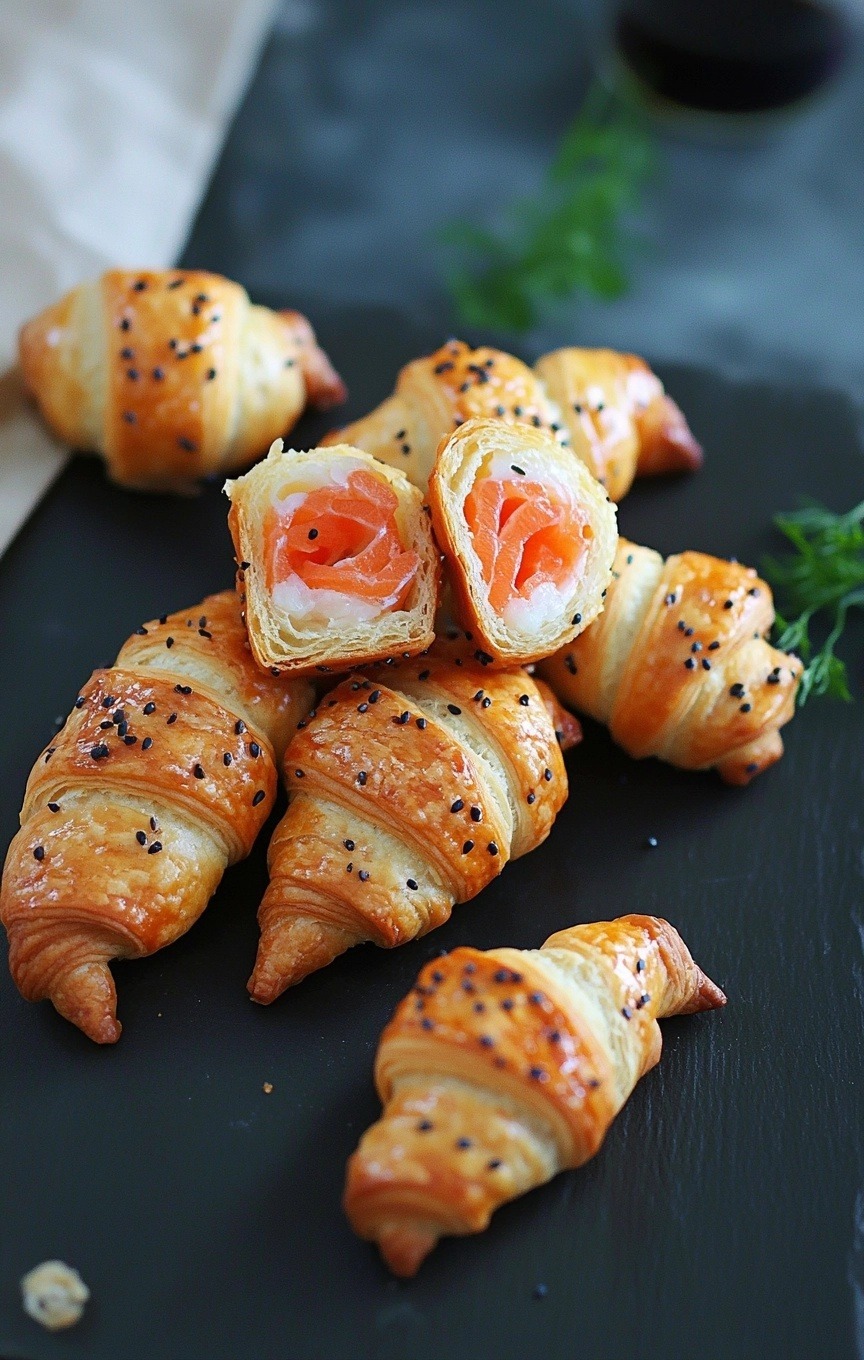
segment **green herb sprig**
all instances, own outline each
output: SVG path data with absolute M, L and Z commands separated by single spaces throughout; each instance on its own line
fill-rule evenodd
M 440 240 L 454 249 L 457 259 L 447 280 L 462 322 L 495 330 L 525 331 L 536 325 L 543 304 L 581 291 L 614 299 L 627 288 L 624 259 L 631 240 L 626 217 L 639 201 L 640 190 L 656 164 L 654 149 L 639 112 L 623 99 L 596 85 L 589 93 L 581 110 L 563 138 L 536 197 L 511 206 L 504 228 L 497 234 L 462 220 L 452 223 L 440 233 Z
M 777 593 L 780 606 L 777 615 L 777 647 L 796 652 L 806 664 L 798 692 L 798 701 L 801 705 L 812 695 L 828 694 L 851 702 L 846 665 L 834 652 L 845 627 L 849 610 L 864 607 L 864 500 L 844 515 L 837 515 L 815 502 L 798 511 L 775 515 L 774 524 L 792 545 L 795 552 L 764 559 L 763 571 Z M 811 621 L 823 618 L 831 625 L 821 649 L 813 653 L 810 632 Z

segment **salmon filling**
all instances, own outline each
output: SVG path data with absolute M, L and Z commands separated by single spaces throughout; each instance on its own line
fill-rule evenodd
M 351 471 L 344 483 L 330 484 L 290 494 L 268 511 L 264 526 L 267 584 L 275 603 L 293 616 L 311 616 L 325 620 L 367 621 L 404 606 L 420 562 L 418 553 L 404 547 L 396 517 L 398 498 L 388 484 L 363 468 Z
M 534 480 L 527 475 L 514 478 L 486 477 L 475 482 L 465 501 L 464 511 L 492 608 L 509 626 L 534 626 L 547 621 L 564 605 L 573 592 L 592 532 L 563 487 Z

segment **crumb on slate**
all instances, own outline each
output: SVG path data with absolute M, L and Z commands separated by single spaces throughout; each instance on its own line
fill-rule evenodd
M 23 1306 L 28 1315 L 48 1329 L 54 1331 L 72 1326 L 80 1320 L 91 1293 L 76 1270 L 59 1260 L 48 1260 L 35 1267 L 21 1279 Z

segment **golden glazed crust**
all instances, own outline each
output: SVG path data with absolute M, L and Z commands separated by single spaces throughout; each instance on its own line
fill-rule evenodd
M 9 965 L 18 988 L 29 1001 L 49 997 L 59 1011 L 97 1042 L 115 1042 L 120 1032 L 109 959 L 151 954 L 185 933 L 203 911 L 228 865 L 248 854 L 274 803 L 278 763 L 289 735 L 313 701 L 310 686 L 276 680 L 259 671 L 248 648 L 236 596 L 230 591 L 206 599 L 193 609 L 144 624 L 121 649 L 116 667 L 95 673 L 81 691 L 66 725 L 36 762 L 27 785 L 19 830 L 9 849 L 0 892 L 0 916 L 9 936 Z
M 547 697 L 524 672 L 489 672 L 466 658 L 459 664 L 445 651 L 344 680 L 301 725 L 283 761 L 290 804 L 273 837 L 269 853 L 270 883 L 258 913 L 262 935 L 249 992 L 264 1004 L 353 945 L 367 940 L 389 948 L 424 934 L 447 920 L 455 903 L 475 896 L 512 859 L 542 843 L 567 795 L 567 778 Z M 570 744 L 579 734 L 565 727 L 561 738 Z
M 505 352 L 452 340 L 431 355 L 412 361 L 401 370 L 393 394 L 366 416 L 327 436 L 323 443 L 348 442 L 403 470 L 420 489 L 426 488 L 439 442 L 466 420 L 494 418 L 543 430 L 563 445 L 569 445 L 617 502 L 626 494 L 635 476 L 695 469 L 701 465 L 702 451 L 679 408 L 665 393 L 662 383 L 641 358 L 609 350 L 568 347 L 543 356 L 533 369 Z
M 604 591 L 609 583 L 617 539 L 615 509 L 594 478 L 568 448 L 563 448 L 544 432 L 521 426 L 508 426 L 498 420 L 470 420 L 441 444 L 430 481 L 428 498 L 437 542 L 445 555 L 457 618 L 478 640 L 496 665 L 512 667 L 544 658 L 570 639 L 574 638 L 602 611 Z M 520 628 L 508 623 L 489 603 L 489 590 L 465 515 L 465 500 L 492 459 L 517 467 L 530 481 L 566 488 L 583 521 L 584 555 L 578 578 L 555 616 Z
M 400 469 L 424 492 L 433 468 L 439 443 L 464 421 L 475 418 L 519 419 L 563 441 L 568 437 L 558 421 L 558 414 L 531 369 L 512 355 L 486 347 L 475 348 L 453 339 L 432 355 L 412 361 L 399 372 L 393 396 L 363 418 L 325 437 L 324 444 L 345 442 L 369 452 L 381 460 Z
M 658 1061 L 662 1047 L 657 1019 L 722 1006 L 726 998 L 695 964 L 676 931 L 666 922 L 653 917 L 627 916 L 615 921 L 574 927 L 550 937 L 540 950 L 497 949 L 484 953 L 464 947 L 427 965 L 381 1037 L 375 1068 L 376 1083 L 384 1108 L 380 1120 L 364 1135 L 348 1166 L 344 1206 L 356 1233 L 378 1243 L 385 1261 L 397 1275 L 413 1275 L 441 1235 L 482 1232 L 497 1206 L 591 1158 L 641 1075 Z
M 686 769 L 716 768 L 728 783 L 743 784 L 781 758 L 784 746 L 778 730 L 792 718 L 803 665 L 797 657 L 779 651 L 764 640 L 775 618 L 770 587 L 749 567 L 691 551 L 664 559 L 652 550 L 620 540 L 604 614 L 583 634 L 541 665 L 541 671 L 560 699 L 609 726 L 613 739 L 636 758 L 655 756 Z
M 308 402 L 324 408 L 344 399 L 345 390 L 302 315 L 253 306 L 242 286 L 204 271 L 113 271 L 69 293 L 22 328 L 18 347 L 24 381 L 52 429 L 67 443 L 104 455 L 112 479 L 137 488 L 175 490 L 207 474 L 248 465 L 294 425 Z

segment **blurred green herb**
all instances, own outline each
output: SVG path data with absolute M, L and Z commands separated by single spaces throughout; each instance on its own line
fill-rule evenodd
M 581 291 L 612 299 L 627 289 L 624 259 L 631 241 L 625 217 L 639 202 L 641 187 L 656 165 L 654 150 L 639 111 L 621 97 L 598 86 L 591 89 L 580 112 L 564 136 L 536 196 L 510 207 L 505 225 L 498 234 L 459 220 L 444 228 L 438 239 L 453 249 L 457 260 L 447 279 L 462 322 L 484 328 L 525 332 L 537 323 L 542 304 Z
M 795 549 L 779 558 L 767 557 L 762 565 L 766 576 L 778 594 L 776 646 L 796 652 L 806 664 L 797 700 L 802 705 L 810 695 L 828 694 L 851 702 L 845 663 L 835 655 L 835 648 L 845 628 L 849 609 L 864 607 L 864 501 L 844 515 L 837 515 L 814 502 L 799 511 L 775 515 L 774 523 Z M 810 623 L 818 617 L 831 624 L 822 647 L 814 655 L 810 635 Z

